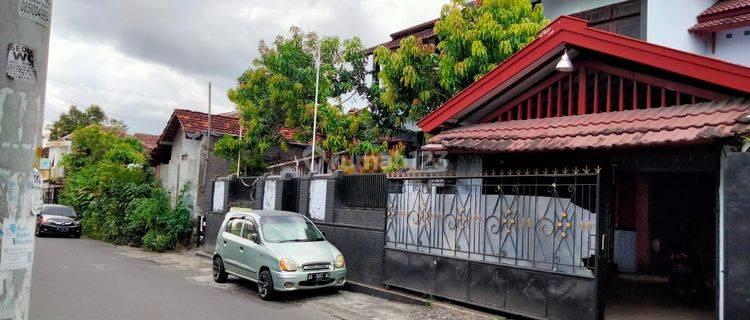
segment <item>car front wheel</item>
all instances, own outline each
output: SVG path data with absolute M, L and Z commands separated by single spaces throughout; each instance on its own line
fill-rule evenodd
M 259 275 L 259 279 L 257 285 L 260 298 L 264 300 L 272 300 L 274 295 L 274 289 L 273 280 L 271 274 L 269 270 L 263 270 Z
M 223 262 L 221 258 L 217 256 L 218 257 L 214 257 L 213 262 L 213 278 L 216 283 L 222 283 L 226 282 L 228 275 L 225 270 L 224 267 Z

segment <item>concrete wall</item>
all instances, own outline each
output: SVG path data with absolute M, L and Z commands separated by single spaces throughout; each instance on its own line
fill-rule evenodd
M 213 149 L 217 141 L 222 137 L 211 137 L 211 154 L 209 155 L 208 162 L 205 161 L 205 153 L 200 151 L 206 149 L 207 138 L 204 136 L 200 142 L 199 153 L 200 157 L 199 162 L 198 183 L 196 186 L 197 197 L 195 203 L 195 213 L 202 214 L 211 210 L 212 181 L 216 180 L 219 177 L 224 177 L 232 173 L 232 163 L 226 160 L 213 155 Z
M 199 186 L 199 170 L 200 150 L 201 142 L 197 140 L 187 139 L 184 132 L 181 128 L 177 133 L 175 140 L 172 146 L 172 152 L 168 164 L 160 164 L 160 177 L 163 186 L 169 193 L 174 205 L 181 190 L 186 183 L 190 182 L 190 188 L 187 194 L 189 198 L 189 205 L 193 210 L 195 216 L 195 208 L 198 195 L 197 191 Z M 183 160 L 183 155 L 187 156 Z
M 646 40 L 649 42 L 697 54 L 705 55 L 710 52 L 710 44 L 703 40 L 697 35 L 689 33 L 688 29 L 697 23 L 697 15 L 712 5 L 716 1 L 710 0 L 692 0 L 688 1 L 680 0 L 652 0 L 647 2 L 647 12 L 646 16 L 647 26 L 647 31 Z
M 746 27 L 742 28 L 737 28 L 716 33 L 716 48 L 715 53 L 710 53 L 710 44 L 706 44 L 707 55 L 711 57 L 747 66 L 750 66 L 750 54 L 747 53 L 750 51 L 750 35 L 745 35 L 745 32 L 750 32 L 750 27 Z M 727 38 L 727 34 L 731 34 L 731 38 Z

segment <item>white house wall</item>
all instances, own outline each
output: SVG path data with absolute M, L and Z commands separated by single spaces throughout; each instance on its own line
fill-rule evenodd
M 750 27 L 745 27 L 741 28 L 736 28 L 716 33 L 716 48 L 715 53 L 710 53 L 706 54 L 711 57 L 747 66 L 750 66 L 750 40 Z M 727 38 L 728 33 L 732 35 L 731 38 Z M 745 32 L 749 33 L 747 36 Z
M 700 36 L 691 33 L 687 30 L 697 23 L 697 16 L 706 9 L 710 7 L 716 1 L 710 0 L 652 0 L 647 2 L 647 7 L 646 18 L 647 24 L 646 29 L 647 33 L 646 40 L 649 42 L 692 53 L 706 55 L 710 52 L 710 43 L 703 40 Z
M 186 139 L 184 131 L 181 128 L 177 133 L 172 148 L 169 163 L 165 165 L 162 164 L 160 170 L 162 183 L 165 188 L 170 193 L 173 203 L 176 203 L 178 195 L 185 184 L 190 182 L 190 187 L 187 195 L 190 208 L 195 208 L 196 203 L 199 178 L 200 140 Z M 184 161 L 182 155 L 188 155 Z

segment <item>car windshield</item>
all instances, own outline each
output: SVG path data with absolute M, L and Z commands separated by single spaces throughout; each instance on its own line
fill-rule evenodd
M 270 242 L 298 242 L 323 241 L 324 239 L 320 232 L 310 221 L 299 216 L 272 216 L 262 218 L 260 223 L 262 235 L 264 240 Z
M 75 211 L 72 208 L 63 206 L 47 206 L 49 207 L 44 207 L 42 214 L 49 215 L 63 216 L 70 217 L 75 217 L 76 215 Z

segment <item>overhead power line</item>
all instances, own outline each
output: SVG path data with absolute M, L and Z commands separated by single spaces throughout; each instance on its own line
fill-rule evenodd
M 138 96 L 141 97 L 157 99 L 176 102 L 192 103 L 199 104 L 206 104 L 208 101 L 190 100 L 167 97 L 148 94 L 144 94 L 136 92 L 107 88 L 95 86 L 89 84 L 69 81 L 52 78 L 47 79 L 57 82 L 87 87 L 96 90 L 107 91 L 121 94 Z M 228 107 L 221 105 L 217 105 L 223 107 Z

